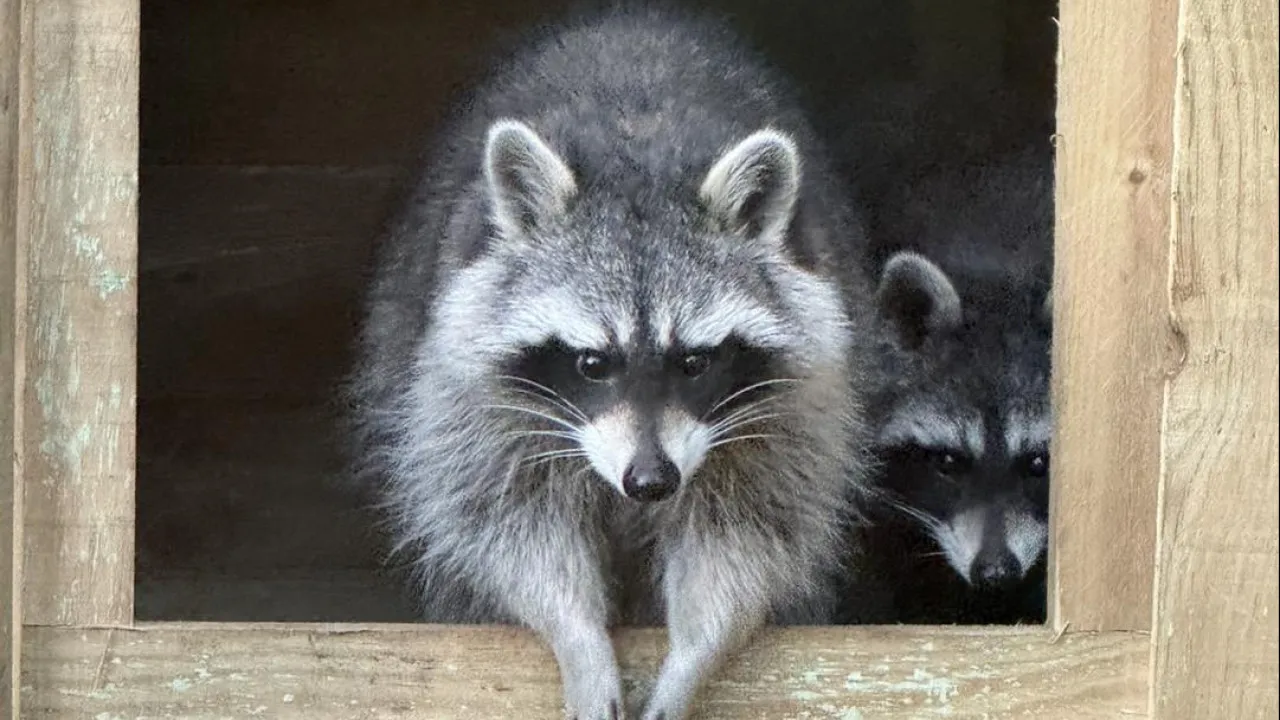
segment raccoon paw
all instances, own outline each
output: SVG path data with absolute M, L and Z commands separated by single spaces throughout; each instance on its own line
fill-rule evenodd
M 600 710 L 567 709 L 566 716 L 569 720 L 626 720 L 626 712 L 623 704 L 618 699 L 612 699 Z

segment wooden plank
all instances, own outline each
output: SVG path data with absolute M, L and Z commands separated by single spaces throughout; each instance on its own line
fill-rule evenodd
M 177 435 L 177 428 L 161 427 L 149 415 L 157 397 L 285 397 L 331 403 L 334 382 L 349 370 L 352 327 L 358 315 L 364 268 L 380 224 L 408 175 L 394 167 L 142 167 L 140 176 L 138 336 L 140 472 L 146 472 L 150 438 Z M 155 485 L 140 473 L 138 492 L 141 501 Z M 227 417 L 220 425 L 227 428 L 239 421 Z M 271 483 L 252 492 L 270 494 Z M 287 333 L 293 341 L 282 345 L 280 333 Z M 215 422 L 218 410 L 204 416 Z
M 1054 530 L 1050 545 L 1050 614 L 1057 628 L 1138 630 L 1150 628 L 1156 491 L 1160 454 L 1160 424 L 1164 378 L 1179 352 L 1170 330 L 1167 306 L 1167 274 L 1172 103 L 1177 0 L 1078 0 L 1061 4 L 1056 201 L 1054 392 L 1056 427 L 1052 453 L 1052 511 Z
M 0 0 L 0 717 L 20 718 L 18 689 L 20 684 L 22 501 L 20 462 L 16 441 L 21 435 L 21 415 L 18 409 L 21 395 L 23 319 L 21 315 L 25 285 L 24 252 L 19 241 L 26 236 L 21 224 L 25 152 L 21 133 L 30 115 L 23 115 L 29 98 L 21 90 L 30 56 L 22 42 L 29 6 L 18 0 Z
M 26 348 L 25 425 L 25 524 L 24 599 L 25 621 L 44 624 L 118 624 L 132 621 L 133 556 L 136 251 L 138 0 L 41 0 L 34 4 L 32 33 L 33 173 L 30 227 L 28 311 L 31 317 Z
M 527 631 L 509 627 L 202 625 L 160 624 L 127 629 L 27 628 L 24 661 L 24 705 L 31 716 L 83 717 L 304 718 L 311 720 L 397 717 L 471 719 L 506 717 L 561 720 L 559 677 L 550 652 Z M 1042 628 L 931 628 L 925 627 L 772 628 L 725 666 L 703 695 L 700 720 L 901 718 L 958 717 L 1112 718 L 1144 712 L 1149 639 L 1142 633 L 1070 634 L 1058 639 Z M 616 634 L 627 691 L 633 703 L 651 680 L 665 646 L 665 634 L 659 629 L 630 629 Z
M 1280 717 L 1277 673 L 1280 560 L 1277 543 L 1280 500 L 1280 454 L 1277 413 L 1280 274 L 1277 151 L 1278 24 L 1276 4 L 1267 0 L 1182 2 L 1179 37 L 1173 245 L 1170 293 L 1175 318 L 1186 344 L 1185 363 L 1166 391 L 1165 439 L 1160 504 L 1152 694 L 1154 718 L 1243 719 Z

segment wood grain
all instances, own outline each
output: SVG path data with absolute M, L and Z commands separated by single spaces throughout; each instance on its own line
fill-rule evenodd
M 21 432 L 19 406 L 21 394 L 23 320 L 20 313 L 25 283 L 25 262 L 20 240 L 25 237 L 20 216 L 25 149 L 22 142 L 23 110 L 28 104 L 21 83 L 29 56 L 21 40 L 29 6 L 18 0 L 0 0 L 0 717 L 19 718 L 19 688 L 21 629 L 21 574 L 22 502 L 20 461 L 16 441 Z
M 1161 481 L 1152 692 L 1154 717 L 1245 720 L 1280 717 L 1277 683 L 1278 630 L 1280 466 L 1278 443 L 1278 296 L 1280 292 L 1277 123 L 1277 7 L 1267 0 L 1183 1 L 1179 35 L 1173 247 L 1170 293 L 1175 319 L 1186 343 L 1186 362 L 1167 386 L 1163 470 Z
M 138 0 L 40 0 L 33 4 L 31 91 L 33 108 L 28 307 L 24 416 L 25 500 L 24 606 L 26 622 L 45 624 L 118 624 L 132 621 L 133 559 L 136 245 Z
M 1061 5 L 1056 201 L 1054 391 L 1056 426 L 1052 454 L 1052 514 L 1050 614 L 1057 628 L 1097 630 L 1134 630 L 1150 628 L 1156 491 L 1160 457 L 1160 423 L 1164 377 L 1179 353 L 1167 320 L 1167 284 L 1172 103 L 1177 0 L 1078 0 Z
M 24 650 L 24 702 L 30 715 L 63 717 L 304 718 L 311 720 L 397 717 L 471 719 L 507 717 L 561 720 L 559 677 L 550 652 L 528 632 L 510 627 L 202 625 L 163 624 L 116 630 L 29 628 Z M 1071 634 L 1058 640 L 1043 628 L 774 628 L 730 662 L 704 694 L 698 720 L 899 718 L 952 717 L 1112 718 L 1142 712 L 1149 641 L 1142 633 Z M 666 643 L 662 630 L 621 630 L 616 638 L 629 696 L 638 698 L 652 678 Z

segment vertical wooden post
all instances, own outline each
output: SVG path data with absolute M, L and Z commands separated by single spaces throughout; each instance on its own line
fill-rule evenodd
M 18 438 L 21 434 L 22 301 L 25 279 L 20 220 L 23 147 L 21 140 L 27 96 L 23 94 L 22 82 L 29 58 L 22 41 L 26 17 L 22 0 L 0 0 L 0 717 L 19 719 L 21 622 L 22 495 Z
M 1170 327 L 1167 296 L 1171 138 L 1177 0 L 1065 0 L 1061 4 L 1058 93 L 1053 378 L 1056 425 L 1052 456 L 1053 536 L 1051 540 L 1050 613 L 1054 625 L 1075 630 L 1146 630 L 1150 627 L 1156 492 L 1160 461 L 1160 425 L 1164 377 L 1177 360 L 1178 347 Z
M 27 624 L 131 624 L 133 588 L 135 355 L 139 22 L 139 0 L 38 0 L 32 4 L 31 53 L 31 192 L 28 224 L 28 290 L 23 434 L 25 508 L 24 619 Z
M 1277 7 L 1271 0 L 1182 0 L 1177 57 L 1172 251 L 1169 293 L 1173 317 L 1185 345 L 1184 361 L 1166 387 L 1153 632 L 1152 715 L 1156 719 L 1249 720 L 1280 716 L 1277 675 L 1280 556 L 1277 548 L 1280 517 L 1280 450 L 1277 426 L 1280 260 L 1277 101 L 1278 72 Z

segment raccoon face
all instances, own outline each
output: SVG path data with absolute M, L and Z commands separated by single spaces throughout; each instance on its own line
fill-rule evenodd
M 779 397 L 776 360 L 768 350 L 749 346 L 740 337 L 728 336 L 715 345 L 657 347 L 646 342 L 616 343 L 597 349 L 576 348 L 557 338 L 524 351 L 508 365 L 507 384 L 515 399 L 530 407 L 550 424 L 543 432 L 563 441 L 558 448 L 545 451 L 545 458 L 583 457 L 598 476 L 630 498 L 648 501 L 669 498 L 694 474 L 711 450 L 730 443 L 756 441 L 768 427 L 770 404 Z
M 1052 424 L 1049 403 L 1049 299 L 970 291 L 973 301 L 963 304 L 949 277 L 925 257 L 902 252 L 886 264 L 880 290 L 881 309 L 898 328 L 900 345 L 911 353 L 920 377 L 897 401 L 879 430 L 878 445 L 886 462 L 885 487 L 890 503 L 923 525 L 953 569 L 974 587 L 998 589 L 1021 581 L 1043 555 L 1047 541 L 1049 450 Z
M 984 414 L 918 404 L 902 408 L 880 434 L 879 443 L 886 466 L 885 488 L 892 504 L 920 523 L 933 538 L 950 566 L 971 586 L 997 590 L 1018 583 L 1035 565 L 1045 550 L 1047 538 L 1049 463 L 1049 423 L 1046 416 L 1030 417 L 1016 411 Z
M 839 318 L 839 295 L 780 260 L 800 181 L 797 149 L 785 135 L 767 130 L 752 134 L 698 170 L 691 182 L 660 183 L 651 178 L 582 176 L 526 124 L 504 119 L 489 129 L 484 168 L 494 237 L 490 254 L 476 265 L 491 268 L 498 309 L 483 323 L 494 330 L 485 341 L 500 351 L 494 374 L 505 397 L 503 408 L 530 423 L 528 431 L 517 433 L 529 464 L 578 460 L 627 497 L 648 502 L 672 497 L 718 447 L 744 449 L 769 440 L 782 416 L 778 404 L 794 386 L 796 361 L 837 345 L 833 337 L 814 344 L 801 330 L 787 301 L 796 286 L 809 282 L 809 312 Z

